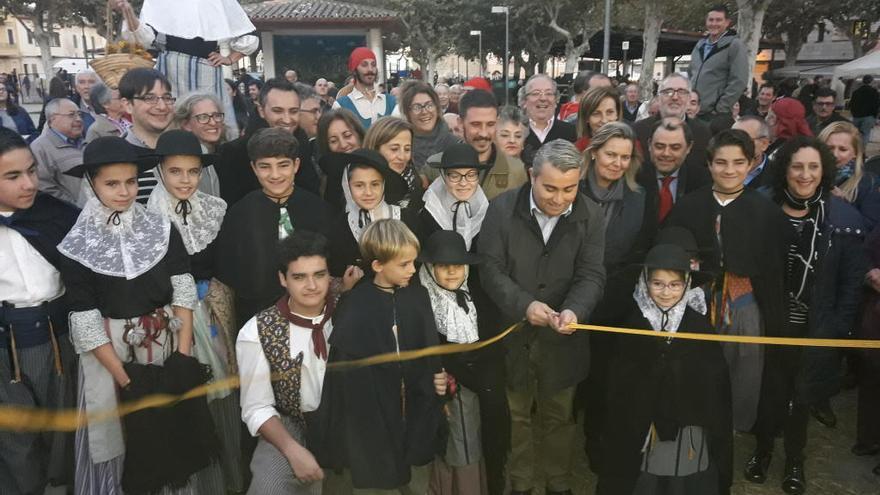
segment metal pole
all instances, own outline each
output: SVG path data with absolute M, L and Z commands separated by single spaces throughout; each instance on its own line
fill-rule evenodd
M 482 50 L 482 35 L 481 31 L 478 38 L 479 50 L 479 77 L 484 77 L 483 61 Z
M 509 7 L 505 7 L 505 64 L 504 68 L 505 80 L 505 86 L 504 90 L 505 100 L 505 105 L 509 105 Z
M 609 70 L 610 52 L 611 19 L 612 0 L 605 0 L 605 6 L 603 48 L 603 53 L 602 72 L 607 75 Z
M 627 54 L 628 50 L 624 49 L 626 50 L 623 50 L 623 58 L 622 67 L 623 67 L 621 75 L 626 77 L 627 71 Z

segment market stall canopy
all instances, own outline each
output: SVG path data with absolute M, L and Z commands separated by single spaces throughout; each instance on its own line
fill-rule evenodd
M 839 66 L 834 71 L 835 77 L 852 78 L 857 78 L 866 75 L 880 76 L 880 49 L 875 49 L 874 51 L 862 57 Z

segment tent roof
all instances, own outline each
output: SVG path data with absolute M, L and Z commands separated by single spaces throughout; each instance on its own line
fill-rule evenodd
M 855 78 L 866 75 L 880 75 L 880 49 L 875 49 L 874 51 L 862 57 L 838 66 L 834 71 L 835 77 Z

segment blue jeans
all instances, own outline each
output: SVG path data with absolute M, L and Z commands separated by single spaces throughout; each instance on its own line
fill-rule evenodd
M 866 117 L 853 117 L 853 124 L 858 128 L 862 135 L 864 146 L 869 145 L 871 132 L 876 122 L 876 117 L 872 116 Z

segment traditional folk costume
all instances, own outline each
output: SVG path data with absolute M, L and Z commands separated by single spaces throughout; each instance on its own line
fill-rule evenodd
M 193 309 L 197 301 L 195 284 L 189 272 L 189 261 L 183 240 L 166 216 L 148 211 L 137 202 L 122 212 L 104 206 L 89 188 L 90 197 L 74 226 L 58 246 L 70 304 L 71 340 L 80 357 L 79 408 L 82 415 L 91 415 L 76 436 L 76 493 L 103 494 L 159 492 L 178 493 L 218 493 L 224 490 L 218 464 L 211 462 L 217 451 L 212 442 L 213 427 L 204 398 L 186 400 L 173 407 L 144 410 L 124 417 L 122 421 L 112 413 L 118 406 L 118 395 L 124 400 L 134 400 L 153 393 L 180 394 L 208 380 L 196 359 L 175 352 L 175 333 L 181 323 L 173 317 L 172 306 Z M 124 140 L 116 137 L 97 138 L 85 149 L 84 164 L 69 171 L 79 177 L 106 164 L 131 163 L 143 168 L 148 166 Z M 91 351 L 110 343 L 130 376 L 131 384 L 120 392 L 112 376 Z M 112 415 L 94 417 L 107 411 Z
M 479 163 L 479 158 L 472 146 L 465 144 L 455 144 L 446 149 L 440 160 L 428 163 L 433 167 L 440 169 L 440 174 L 428 188 L 423 197 L 424 205 L 419 214 L 418 235 L 421 242 L 425 243 L 431 235 L 440 230 L 456 232 L 463 237 L 467 251 L 476 253 L 477 240 L 490 202 L 479 184 L 471 197 L 463 201 L 457 199 L 448 189 L 442 176 L 446 169 L 461 168 L 471 168 L 480 172 L 490 167 Z M 493 495 L 503 493 L 505 486 L 504 472 L 510 437 L 509 415 L 505 393 L 503 352 L 500 346 L 489 346 L 470 358 L 479 369 L 479 373 L 472 373 L 474 380 L 469 383 L 469 388 L 479 396 L 483 453 L 489 492 Z M 495 306 L 483 289 L 480 282 L 478 266 L 470 266 L 468 277 L 469 294 L 479 314 L 479 335 L 481 339 L 490 338 L 502 330 Z
M 721 334 L 756 336 L 786 336 L 785 262 L 791 228 L 778 207 L 754 190 L 746 189 L 734 200 L 721 200 L 708 186 L 680 198 L 667 218 L 666 226 L 683 226 L 693 234 L 704 257 L 700 269 L 715 274 L 715 279 L 709 290 L 709 316 L 715 331 Z M 764 348 L 749 344 L 722 344 L 731 379 L 734 428 L 740 431 L 751 431 L 757 417 L 764 365 Z
M 169 219 L 180 234 L 190 260 L 191 272 L 196 282 L 198 301 L 193 311 L 193 355 L 201 363 L 211 368 L 212 382 L 222 381 L 234 373 L 234 359 L 231 336 L 215 317 L 210 304 L 206 298 L 214 270 L 214 242 L 219 232 L 226 210 L 226 204 L 222 199 L 205 193 L 197 189 L 187 200 L 180 200 L 171 195 L 165 187 L 160 165 L 156 170 L 161 183 L 151 193 L 147 206 L 148 211 L 159 213 Z M 240 412 L 237 393 L 230 388 L 209 392 L 208 403 L 222 445 L 221 460 L 227 487 L 233 491 L 244 491 L 244 475 L 241 464 L 240 427 Z M 156 155 L 162 157 L 174 155 L 201 156 L 203 167 L 211 165 L 215 155 L 202 155 L 198 139 L 187 131 L 173 130 L 162 134 L 157 142 Z M 231 359 L 233 366 L 228 366 Z
M 44 193 L 38 193 L 31 208 L 0 214 L 0 258 L 3 268 L 0 272 L 0 401 L 4 405 L 50 409 L 70 408 L 75 404 L 76 356 L 68 337 L 67 304 L 64 285 L 59 272 L 60 258 L 56 246 L 75 223 L 78 211 L 75 207 Z M 54 432 L 41 433 L 0 431 L 0 483 L 3 493 L 18 494 L 43 493 L 47 484 L 64 485 L 72 482 L 69 470 L 72 460 L 73 437 L 70 433 Z
M 342 277 L 348 266 L 360 266 L 366 273 L 367 267 L 361 266 L 361 257 L 358 244 L 362 234 L 373 221 L 389 218 L 404 221 L 410 228 L 414 228 L 415 218 L 411 211 L 395 204 L 403 195 L 403 188 L 393 178 L 394 172 L 389 167 L 386 160 L 377 152 L 365 149 L 359 149 L 347 154 L 335 154 L 334 159 L 346 163 L 341 182 L 345 201 L 345 211 L 334 220 L 330 228 L 328 238 L 329 252 L 328 265 L 331 275 L 335 277 Z M 349 178 L 353 165 L 367 166 L 376 170 L 382 175 L 386 189 L 382 201 L 370 211 L 362 208 L 354 201 L 349 184 Z M 397 188 L 391 184 L 397 184 Z
M 261 190 L 250 192 L 228 210 L 217 240 L 216 265 L 215 277 L 234 291 L 236 329 L 241 327 L 258 312 L 270 305 L 282 294 L 283 290 L 279 282 L 276 255 L 276 246 L 279 240 L 288 237 L 296 228 L 325 234 L 329 220 L 327 204 L 314 194 L 299 187 L 294 187 L 293 193 L 283 204 L 268 196 Z
M 602 439 L 603 455 L 597 494 L 672 495 L 708 495 L 729 493 L 732 476 L 732 429 L 729 374 L 718 343 L 621 335 L 609 366 L 609 380 L 606 399 L 608 405 Z M 703 289 L 691 287 L 691 274 L 686 274 L 686 287 L 681 299 L 671 308 L 664 310 L 655 303 L 648 292 L 647 281 L 651 269 L 661 269 L 688 272 L 689 258 L 681 246 L 657 245 L 649 252 L 622 324 L 629 328 L 649 329 L 659 332 L 715 333 L 706 316 L 707 306 Z
M 239 134 L 232 102 L 225 85 L 222 67 L 213 67 L 208 60 L 209 54 L 229 49 L 247 55 L 255 53 L 259 47 L 259 40 L 255 33 L 256 29 L 239 3 L 233 0 L 188 0 L 183 2 L 171 0 L 146 0 L 141 10 L 138 29 L 132 32 L 123 24 L 123 38 L 158 51 L 157 70 L 165 74 L 172 86 L 172 94 L 178 97 L 198 91 L 211 93 L 221 99 L 226 117 L 227 137 L 234 140 Z
M 438 436 L 442 420 L 442 398 L 435 393 L 432 376 L 442 370 L 438 358 L 426 358 L 332 371 L 326 375 L 319 413 L 321 420 L 321 441 L 313 450 L 321 466 L 327 469 L 348 469 L 356 494 L 361 490 L 425 493 L 427 489 L 428 467 L 438 450 Z M 369 275 L 344 294 L 334 315 L 329 364 L 384 354 L 421 349 L 438 344 L 437 330 L 427 293 L 421 286 L 412 285 L 387 291 L 376 285 Z
M 448 437 L 444 451 L 432 467 L 431 493 L 446 495 L 477 495 L 485 492 L 482 471 L 483 446 L 481 440 L 481 419 L 479 398 L 477 394 L 482 385 L 481 368 L 476 352 L 444 356 L 443 362 L 450 379 L 455 385 L 450 387 L 451 401 L 447 406 Z M 419 272 L 420 283 L 428 292 L 441 342 L 453 344 L 469 344 L 479 341 L 478 319 L 477 310 L 468 290 L 467 275 L 468 265 L 479 263 L 479 256 L 468 252 L 463 239 L 459 234 L 449 231 L 438 231 L 429 238 L 419 259 L 424 263 Z M 453 290 L 440 286 L 434 277 L 434 264 L 453 265 L 465 265 L 465 276 L 461 285 Z
M 323 314 L 313 317 L 305 317 L 291 312 L 286 293 L 272 306 L 262 311 L 248 321 L 239 333 L 236 346 L 241 382 L 242 419 L 253 436 L 259 436 L 259 429 L 270 417 L 277 416 L 290 434 L 301 446 L 311 448 L 306 439 L 306 425 L 305 414 L 317 410 L 321 400 L 322 387 L 327 366 L 328 351 L 327 340 L 332 332 L 333 297 L 329 296 Z M 253 477 L 248 493 L 256 495 L 320 494 L 321 483 L 304 484 L 296 478 L 287 458 L 272 444 L 260 437 L 250 466 Z

